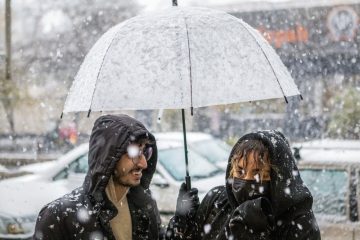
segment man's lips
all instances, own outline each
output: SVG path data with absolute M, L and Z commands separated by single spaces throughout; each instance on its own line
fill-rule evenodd
M 141 178 L 142 174 L 142 169 L 133 169 L 135 170 L 131 170 L 130 173 L 137 178 Z

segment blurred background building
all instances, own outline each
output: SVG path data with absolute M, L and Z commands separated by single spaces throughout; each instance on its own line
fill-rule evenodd
M 360 0 L 324 1 L 320 0 L 306 1 L 238 1 L 234 0 L 216 1 L 178 0 L 179 6 L 192 6 L 209 7 L 225 11 L 242 19 L 261 32 L 272 45 L 290 71 L 300 89 L 304 100 L 290 99 L 287 105 L 284 100 L 264 101 L 196 109 L 193 116 L 187 116 L 189 130 L 207 132 L 227 140 L 239 137 L 249 131 L 273 128 L 281 130 L 292 140 L 299 140 L 329 137 L 358 139 L 360 135 L 360 80 L 359 49 L 360 37 L 359 26 Z M 171 6 L 171 1 L 144 1 L 56 0 L 11 0 L 12 8 L 12 82 L 7 82 L 1 73 L 0 114 L 0 139 L 11 144 L 14 139 L 24 137 L 41 139 L 35 145 L 39 148 L 57 148 L 63 140 L 71 145 L 86 139 L 94 120 L 101 113 L 93 113 L 89 119 L 85 114 L 70 114 L 61 119 L 60 117 L 67 92 L 78 69 L 85 55 L 100 36 L 112 26 L 142 12 Z M 181 130 L 181 111 L 166 110 L 160 115 L 158 110 L 127 112 L 138 118 L 155 131 Z M 0 34 L 4 40 L 5 22 L 0 20 Z M 0 40 L 0 55 L 3 56 L 4 42 Z M 5 12 L 4 3 L 0 7 L 0 15 L 4 16 Z M 4 72 L 3 63 L 0 70 Z M 79 137 L 73 136 L 76 131 Z

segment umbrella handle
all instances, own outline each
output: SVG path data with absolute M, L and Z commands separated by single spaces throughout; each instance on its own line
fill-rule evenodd
M 185 176 L 186 188 L 188 192 L 191 188 L 191 177 L 189 176 Z
M 182 109 L 182 118 L 183 128 L 184 144 L 185 162 L 185 166 L 186 174 L 185 179 L 186 187 L 188 191 L 191 189 L 191 179 L 189 174 L 188 157 L 187 143 L 186 136 L 186 130 L 185 115 L 185 111 L 186 110 Z

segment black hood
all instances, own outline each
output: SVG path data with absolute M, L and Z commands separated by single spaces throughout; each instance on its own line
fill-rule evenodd
M 290 209 L 299 205 L 303 208 L 311 209 L 312 205 L 312 197 L 310 192 L 307 187 L 303 184 L 292 153 L 288 142 L 281 132 L 272 130 L 270 131 L 260 131 L 247 134 L 240 138 L 232 150 L 229 159 L 226 174 L 226 180 L 228 179 L 231 168 L 231 159 L 237 146 L 242 142 L 246 140 L 260 140 L 268 148 L 271 161 L 271 181 L 270 185 L 271 195 L 271 202 L 274 213 L 275 216 L 279 216 Z M 231 181 L 226 181 L 226 189 L 231 206 L 236 207 L 237 203 L 232 191 Z
M 157 149 L 154 136 L 146 129 L 142 123 L 126 115 L 107 115 L 99 118 L 95 121 L 90 138 L 88 159 L 89 169 L 84 182 L 84 189 L 87 194 L 94 197 L 95 201 L 102 201 L 105 194 L 105 189 L 108 183 L 110 177 L 113 173 L 117 162 L 118 162 L 122 155 L 126 153 L 128 144 L 144 137 L 149 139 L 153 148 L 153 153 L 150 159 L 149 159 L 147 168 L 142 171 L 143 175 L 141 179 L 141 183 L 139 187 L 144 189 L 148 189 L 153 175 L 156 169 L 157 157 Z

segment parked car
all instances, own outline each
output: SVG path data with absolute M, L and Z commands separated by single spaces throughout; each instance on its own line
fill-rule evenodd
M 5 178 L 4 176 L 6 176 L 9 172 L 9 170 L 5 167 L 1 165 L 0 166 L 0 179 Z
M 292 145 L 296 148 L 295 154 L 298 159 L 298 165 L 302 179 L 309 188 L 314 198 L 313 209 L 321 231 L 322 240 L 351 240 L 360 239 L 360 231 L 359 212 L 360 196 L 359 192 L 360 188 L 360 141 L 330 140 L 321 140 Z
M 0 239 L 27 239 L 32 235 L 37 215 L 41 208 L 47 203 L 60 197 L 75 188 L 82 185 L 86 173 L 88 168 L 88 144 L 83 144 L 69 152 L 55 161 L 42 163 L 32 164 L 21 168 L 22 172 L 26 171 L 29 174 L 19 177 L 0 181 Z M 179 187 L 184 180 L 185 172 L 185 165 L 183 145 L 179 141 L 163 140 L 165 141 L 157 140 L 159 153 L 157 169 L 152 182 L 151 189 L 154 197 L 157 201 L 160 212 L 164 214 L 174 213 Z M 223 170 L 212 163 L 205 157 L 193 150 L 195 145 L 188 148 L 190 174 L 192 177 L 192 186 L 199 188 L 199 197 L 203 198 L 207 191 L 211 188 L 223 182 L 225 174 Z
M 192 147 L 194 151 L 207 158 L 211 162 L 215 164 L 219 167 L 225 170 L 227 166 L 229 154 L 230 154 L 231 148 L 227 143 L 217 138 L 215 138 L 209 134 L 198 132 L 187 132 L 187 144 Z M 167 140 L 176 141 L 183 143 L 183 132 L 167 132 L 165 133 L 156 133 L 155 135 L 156 139 L 163 141 L 169 141 Z
M 0 180 L 7 179 L 5 178 L 10 178 L 20 176 L 25 174 L 27 173 L 19 171 L 16 169 L 9 169 L 4 166 L 0 165 Z

